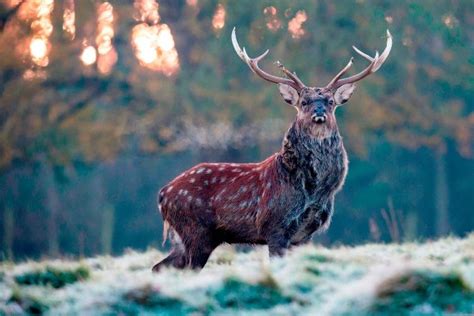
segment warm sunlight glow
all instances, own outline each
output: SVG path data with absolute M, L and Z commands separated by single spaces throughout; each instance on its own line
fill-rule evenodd
M 223 5 L 222 4 L 218 4 L 212 20 L 212 25 L 215 30 L 219 30 L 223 28 L 225 24 L 226 12 L 226 11 Z
M 288 26 L 288 30 L 292 37 L 292 38 L 297 39 L 301 38 L 305 33 L 305 31 L 302 27 L 302 25 L 307 19 L 307 15 L 305 11 L 301 10 L 296 13 L 296 14 L 294 18 L 289 21 Z
M 265 16 L 266 24 L 267 28 L 272 31 L 274 31 L 278 30 L 281 26 L 281 22 L 277 15 L 278 14 L 278 10 L 273 6 L 269 6 L 269 7 L 264 8 L 263 12 Z
M 159 4 L 154 0 L 135 0 L 134 4 L 135 12 L 135 20 L 140 21 L 153 25 L 158 23 L 160 18 L 159 15 Z
M 48 51 L 47 44 L 46 40 L 42 38 L 34 38 L 31 40 L 30 47 L 30 52 L 33 59 L 40 60 L 46 57 Z
M 103 2 L 98 6 L 97 13 L 97 32 L 96 41 L 98 57 L 97 58 L 97 67 L 100 73 L 104 74 L 108 74 L 112 71 L 113 67 L 117 61 L 117 54 L 112 42 L 114 35 L 114 21 L 113 6 L 108 2 Z
M 10 9 L 17 6 L 21 1 L 22 0 L 6 0 L 4 1 L 3 1 L 6 8 Z
M 63 16 L 63 29 L 68 36 L 71 40 L 75 38 L 75 30 L 76 32 L 75 23 L 75 17 L 74 0 L 66 0 L 65 2 Z
M 192 7 L 196 7 L 198 3 L 198 0 L 186 0 L 187 5 L 191 6 Z
M 157 24 L 151 25 L 148 23 L 141 23 L 132 28 L 132 45 L 134 48 L 136 56 L 142 66 L 152 70 L 161 72 L 168 76 L 176 73 L 179 69 L 179 61 L 178 54 L 175 47 L 175 43 L 168 24 Z M 159 21 L 158 6 L 157 1 L 143 0 L 137 0 L 134 5 L 137 11 L 136 18 L 143 22 L 152 20 Z M 150 10 L 155 12 L 150 12 Z
M 443 16 L 442 19 L 443 22 L 447 28 L 451 29 L 455 27 L 459 24 L 459 22 L 455 16 L 451 14 L 447 14 Z
M 91 65 L 95 63 L 97 58 L 97 55 L 95 47 L 92 46 L 88 46 L 84 48 L 80 57 L 81 60 L 84 65 Z
M 51 15 L 54 4 L 53 0 L 32 0 L 24 9 L 27 14 L 24 18 L 33 20 L 31 23 L 32 37 L 29 48 L 31 59 L 37 66 L 45 67 L 49 64 L 49 60 L 48 56 L 50 47 L 49 38 L 53 30 L 53 26 L 51 22 Z

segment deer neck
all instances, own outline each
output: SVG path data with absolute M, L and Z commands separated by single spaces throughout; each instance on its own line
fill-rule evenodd
M 343 143 L 337 127 L 332 129 L 323 138 L 314 136 L 296 122 L 294 122 L 287 132 L 283 141 L 282 148 L 278 154 L 277 160 L 280 168 L 290 182 L 296 185 L 302 185 L 304 190 L 310 195 L 315 195 L 317 190 L 324 190 L 331 194 L 337 190 L 341 185 L 345 177 L 347 170 L 347 158 Z

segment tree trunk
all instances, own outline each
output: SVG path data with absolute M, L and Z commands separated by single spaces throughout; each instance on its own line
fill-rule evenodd
M 115 218 L 114 220 L 115 214 L 115 210 L 113 205 L 107 204 L 103 210 L 102 229 L 101 233 L 102 249 L 102 254 L 111 254 L 112 250 L 113 238 L 114 228 Z
M 7 205 L 4 211 L 3 218 L 4 243 L 4 247 L 3 251 L 5 255 L 7 260 L 14 260 L 13 255 L 14 228 L 14 212 L 12 207 L 8 205 Z
M 54 174 L 54 170 L 52 165 L 48 161 L 42 160 L 42 167 L 43 171 L 42 175 L 46 197 L 45 205 L 48 213 L 47 226 L 48 254 L 52 257 L 57 257 L 59 253 L 59 243 L 58 222 L 58 216 L 60 209 L 60 201 Z
M 435 155 L 435 199 L 436 221 L 436 233 L 438 236 L 445 235 L 450 231 L 449 218 L 449 190 L 447 180 L 447 174 L 446 157 L 445 153 L 441 152 L 437 152 Z

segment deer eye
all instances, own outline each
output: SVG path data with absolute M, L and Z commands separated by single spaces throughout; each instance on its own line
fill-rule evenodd
M 307 104 L 307 103 L 304 99 L 301 104 L 304 106 L 308 105 Z
M 334 102 L 331 98 L 331 101 L 330 99 L 328 103 L 331 107 L 334 103 Z

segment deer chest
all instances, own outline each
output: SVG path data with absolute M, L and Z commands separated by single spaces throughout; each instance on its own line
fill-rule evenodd
M 309 153 L 307 159 L 307 164 L 303 170 L 302 168 L 302 178 L 304 190 L 309 201 L 307 201 L 308 204 L 319 203 L 331 197 L 343 184 L 347 171 L 347 158 L 346 153 L 342 145 L 340 146 L 320 149 Z

